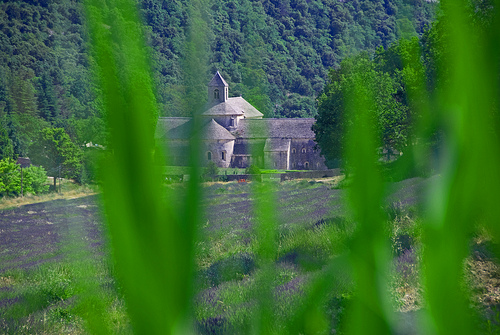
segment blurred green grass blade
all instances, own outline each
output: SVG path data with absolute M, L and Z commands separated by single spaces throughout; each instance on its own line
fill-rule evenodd
M 486 101 L 485 107 L 488 108 L 483 114 L 482 126 L 488 131 L 486 132 L 482 131 L 482 142 L 478 154 L 481 160 L 477 164 L 481 169 L 479 181 L 481 183 L 478 187 L 482 192 L 480 201 L 483 207 L 481 211 L 480 219 L 483 220 L 497 242 L 495 252 L 500 259 L 500 246 L 497 241 L 500 241 L 500 206 L 498 206 L 498 191 L 500 187 L 500 144 L 500 80 L 498 76 L 500 72 L 500 1 L 496 0 L 492 2 L 491 15 L 491 25 L 487 27 L 482 36 L 484 64 L 483 68 L 486 73 L 479 74 L 483 79 L 483 84 L 481 89 L 488 89 L 484 92 Z
M 384 187 L 377 163 L 378 158 L 376 152 L 378 145 L 373 91 L 375 87 L 373 77 L 375 73 L 371 68 L 366 69 L 362 65 L 356 72 L 348 94 L 343 98 L 346 102 L 348 117 L 351 121 L 347 130 L 347 151 L 344 158 L 353 175 L 353 182 L 348 194 L 353 216 L 358 225 L 357 231 L 351 248 L 351 260 L 354 279 L 356 283 L 356 292 L 349 312 L 346 330 L 348 334 L 387 334 L 391 333 L 389 312 L 391 308 L 387 296 L 388 289 L 386 285 L 389 260 L 389 251 L 384 232 L 384 219 L 381 211 Z
M 274 334 L 279 327 L 276 323 L 275 314 L 274 298 L 273 294 L 274 290 L 273 284 L 276 273 L 274 265 L 275 257 L 277 253 L 277 235 L 278 219 L 276 215 L 275 196 L 273 187 L 269 183 L 253 179 L 252 184 L 251 191 L 254 198 L 252 211 L 255 218 L 255 223 L 254 230 L 257 247 L 255 251 L 258 265 L 260 269 L 256 279 L 255 288 L 253 294 L 257 304 L 253 317 L 251 334 Z M 260 155 L 258 144 L 249 146 L 253 157 L 255 157 L 251 164 L 259 165 L 258 158 Z M 250 129 L 251 134 L 258 131 L 253 124 Z M 264 129 L 267 133 L 269 129 Z M 256 176 L 257 179 L 262 176 Z
M 95 0 L 86 0 L 85 5 L 93 52 L 96 61 L 98 77 L 104 98 L 110 133 L 110 155 L 103 169 L 104 181 L 103 187 L 105 207 L 110 230 L 113 253 L 119 275 L 119 280 L 124 290 L 127 306 L 135 332 L 147 334 L 187 333 L 190 327 L 189 312 L 191 302 L 192 242 L 193 221 L 197 216 L 179 217 L 174 214 L 175 199 L 166 200 L 161 188 L 161 179 L 152 161 L 154 127 L 157 117 L 156 104 L 153 93 L 147 48 L 144 42 L 144 32 L 137 13 L 137 2 L 130 0 L 103 1 Z
M 340 292 L 345 290 L 346 283 L 351 282 L 350 274 L 352 271 L 348 255 L 341 255 L 335 257 L 312 281 L 307 290 L 307 292 L 300 305 L 289 317 L 285 326 L 286 334 L 327 334 L 331 332 L 330 326 L 332 326 L 327 318 L 324 307 L 331 292 Z M 338 332 L 341 325 L 333 325 Z
M 437 334 L 469 334 L 474 333 L 473 323 L 468 298 L 463 286 L 464 279 L 463 262 L 470 252 L 468 246 L 476 221 L 491 211 L 485 204 L 491 205 L 489 198 L 496 196 L 485 183 L 498 184 L 498 176 L 491 173 L 492 166 L 498 167 L 498 149 L 489 149 L 496 139 L 496 135 L 490 126 L 492 112 L 498 91 L 498 57 L 494 62 L 488 61 L 491 57 L 486 47 L 490 38 L 484 39 L 484 34 L 471 20 L 471 16 L 466 11 L 468 3 L 464 0 L 442 1 L 446 26 L 444 39 L 451 52 L 445 64 L 438 64 L 443 68 L 448 67 L 447 78 L 440 78 L 441 84 L 438 93 L 440 119 L 444 129 L 444 140 L 442 144 L 442 171 L 440 184 L 433 185 L 429 199 L 429 217 L 426 231 L 427 243 L 424 260 L 427 296 L 432 323 Z

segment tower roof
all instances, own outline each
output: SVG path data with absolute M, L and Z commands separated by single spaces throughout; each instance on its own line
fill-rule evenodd
M 227 87 L 229 86 L 225 80 L 223 78 L 219 72 L 218 70 L 211 80 L 208 85 L 210 87 L 218 87 L 222 86 Z
M 213 119 L 212 119 L 208 123 L 203 129 L 201 135 L 201 139 L 206 140 L 234 140 L 235 138 L 229 131 L 220 125 Z

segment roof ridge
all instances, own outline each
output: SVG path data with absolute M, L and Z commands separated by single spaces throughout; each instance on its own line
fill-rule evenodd
M 218 86 L 223 86 L 227 87 L 229 86 L 222 76 L 221 75 L 219 71 L 217 71 L 210 81 L 208 85 L 209 87 Z

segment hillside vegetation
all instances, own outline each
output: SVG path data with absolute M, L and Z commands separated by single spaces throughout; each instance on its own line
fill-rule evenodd
M 391 0 L 378 1 L 358 0 L 344 2 L 332 0 L 296 1 L 224 1 L 204 3 L 204 17 L 209 27 L 207 37 L 207 60 L 210 65 L 207 73 L 200 74 L 206 83 L 215 70 L 219 70 L 230 84 L 230 94 L 243 96 L 268 116 L 287 117 L 315 116 L 316 110 L 314 99 L 325 85 L 329 68 L 338 66 L 341 60 L 362 50 L 373 50 L 380 46 L 386 48 L 400 37 L 420 36 L 433 19 L 436 5 L 425 1 Z M 90 142 L 104 144 L 106 136 L 102 102 L 91 69 L 94 60 L 88 51 L 88 38 L 82 1 L 49 0 L 27 1 L 0 1 L 0 156 L 25 156 L 29 154 L 29 146 L 38 131 L 47 127 L 62 127 L 78 145 Z M 186 91 L 182 64 L 186 55 L 185 48 L 186 36 L 192 20 L 189 16 L 189 2 L 179 1 L 140 0 L 141 13 L 146 24 L 145 34 L 152 48 L 152 68 L 156 83 L 156 98 L 161 116 L 184 116 L 187 112 L 182 100 Z M 202 100 L 206 97 L 203 89 L 199 94 Z

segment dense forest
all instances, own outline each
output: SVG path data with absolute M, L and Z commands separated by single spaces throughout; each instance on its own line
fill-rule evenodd
M 344 167 L 349 164 L 344 159 L 349 149 L 347 145 L 353 124 L 359 124 L 359 119 L 352 107 L 361 100 L 370 112 L 372 132 L 377 135 L 377 142 L 389 162 L 392 154 L 406 153 L 397 165 L 406 165 L 416 170 L 407 173 L 426 173 L 433 168 L 428 161 L 419 167 L 413 160 L 412 150 L 428 150 L 437 152 L 442 144 L 442 135 L 447 126 L 445 119 L 439 117 L 441 112 L 437 97 L 448 87 L 453 85 L 450 67 L 453 57 L 454 48 L 450 47 L 449 34 L 456 28 L 451 25 L 447 17 L 441 16 L 418 38 L 400 39 L 387 47 L 378 47 L 374 53 L 364 51 L 354 56 L 343 59 L 339 66 L 330 69 L 327 83 L 317 98 L 317 107 L 316 122 L 313 127 L 317 142 L 330 167 L 335 166 L 342 160 Z M 485 45 L 484 40 L 477 36 L 488 36 L 495 30 L 492 19 L 494 11 L 493 2 L 486 0 L 471 0 L 464 11 L 471 22 L 470 27 L 475 47 L 494 50 L 498 46 Z M 498 122 L 500 115 L 498 108 L 490 108 L 490 117 L 493 123 Z M 492 58 L 491 62 L 497 64 L 500 60 Z M 421 139 L 423 133 L 426 140 Z
M 281 117 L 303 117 L 316 115 L 316 97 L 323 89 L 328 78 L 328 69 L 338 67 L 342 59 L 356 54 L 363 50 L 374 50 L 379 47 L 387 48 L 400 37 L 421 36 L 435 17 L 436 4 L 422 0 L 354 0 L 350 1 L 328 0 L 288 0 L 284 1 L 262 0 L 256 1 L 248 0 L 230 1 L 224 0 L 207 3 L 205 17 L 208 25 L 207 46 L 208 71 L 204 75 L 207 82 L 214 71 L 219 70 L 230 84 L 230 94 L 243 96 L 268 116 Z M 11 0 L 0 2 L 0 158 L 29 155 L 30 146 L 43 128 L 64 128 L 74 143 L 83 148 L 86 143 L 105 144 L 105 124 L 97 85 L 92 72 L 93 59 L 89 51 L 89 42 L 81 0 Z M 183 104 L 185 89 L 182 66 L 190 21 L 188 1 L 143 0 L 138 3 L 145 23 L 145 37 L 151 46 L 152 68 L 156 83 L 156 98 L 161 116 L 182 116 L 186 114 Z M 205 92 L 200 92 L 201 97 L 205 98 Z
M 354 0 L 350 1 L 332 0 L 287 0 L 283 1 L 269 0 L 212 1 L 206 17 L 210 28 L 207 36 L 210 48 L 208 80 L 218 69 L 230 85 L 230 95 L 242 95 L 267 116 L 282 117 L 309 117 L 316 114 L 315 98 L 325 85 L 329 68 L 337 67 L 343 59 L 365 50 L 374 50 L 380 46 L 387 48 L 397 39 L 419 36 L 430 26 L 435 16 L 436 3 L 422 0 Z M 183 47 L 189 20 L 186 5 L 181 1 L 143 0 L 142 12 L 150 31 L 158 88 L 158 101 L 162 106 L 163 114 L 174 116 L 183 115 L 181 100 L 183 89 L 181 60 L 185 56 Z

